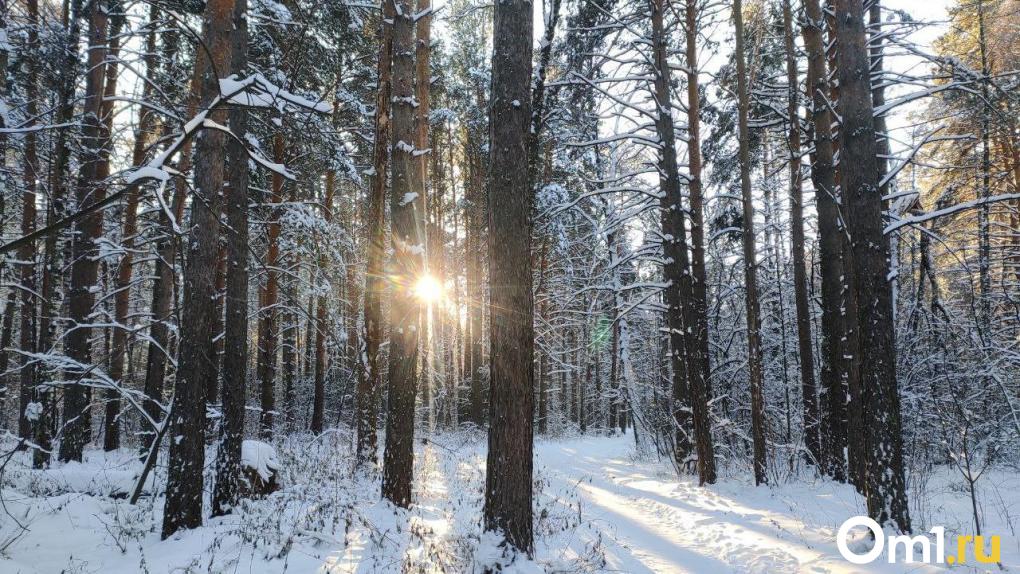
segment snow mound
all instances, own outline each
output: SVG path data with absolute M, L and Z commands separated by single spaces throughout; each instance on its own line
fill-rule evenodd
M 255 440 L 246 440 L 242 442 L 241 464 L 243 468 L 249 468 L 253 470 L 260 476 L 262 480 L 268 482 L 273 474 L 280 470 L 281 467 L 277 453 L 274 447 L 266 443 Z

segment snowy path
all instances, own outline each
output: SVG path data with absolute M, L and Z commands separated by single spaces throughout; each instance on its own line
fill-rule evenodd
M 905 567 L 877 564 L 866 567 L 853 566 L 842 559 L 832 542 L 835 526 L 799 519 L 790 511 L 811 513 L 812 497 L 821 496 L 829 511 L 840 490 L 820 492 L 805 489 L 795 494 L 797 509 L 791 508 L 784 499 L 786 492 L 728 483 L 704 489 L 691 482 L 679 482 L 662 474 L 656 465 L 632 461 L 626 439 L 604 440 L 596 452 L 583 448 L 583 444 L 548 442 L 537 445 L 537 459 L 560 487 L 576 486 L 582 493 L 585 518 L 596 522 L 607 539 L 605 552 L 610 569 L 636 574 L 686 573 L 701 574 L 742 573 L 783 573 L 838 574 L 856 572 L 905 572 Z M 913 565 L 909 572 L 936 572 L 941 570 Z M 852 496 L 841 502 L 853 509 Z

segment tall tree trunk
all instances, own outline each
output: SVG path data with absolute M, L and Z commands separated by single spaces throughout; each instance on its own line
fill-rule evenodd
M 213 371 L 206 382 L 205 401 L 210 410 L 214 410 L 219 397 L 220 359 L 224 350 L 224 340 L 223 336 L 224 324 L 225 298 L 227 267 L 227 249 L 221 236 L 215 268 L 215 286 L 213 322 L 211 331 L 213 339 Z M 209 419 L 209 430 L 212 431 L 215 424 L 215 420 Z M 210 441 L 214 438 L 211 432 L 206 437 Z M 220 198 L 221 209 L 225 202 L 225 198 Z M 221 196 L 226 192 L 221 191 Z M 223 213 L 218 214 L 221 218 Z
M 990 147 L 991 115 L 989 89 L 990 68 L 988 63 L 984 0 L 977 0 L 977 9 L 979 36 L 979 49 L 982 77 L 981 87 L 982 99 L 981 128 L 981 186 L 980 197 L 983 201 L 978 213 L 979 255 L 978 259 L 979 275 L 979 292 L 981 299 L 979 306 L 981 323 L 990 329 L 992 320 L 991 307 L 991 250 L 990 205 L 987 200 L 991 195 L 991 152 Z M 880 15 L 880 6 L 873 6 L 871 10 L 874 18 L 876 13 Z M 876 59 L 881 66 L 881 46 L 872 50 L 879 50 Z M 874 0 L 874 4 L 878 4 L 878 0 Z M 884 98 L 884 92 L 880 97 Z
M 439 406 L 440 423 L 450 428 L 452 424 L 450 407 L 456 394 L 455 378 L 452 377 L 452 359 L 450 353 L 453 348 L 449 343 L 449 323 L 446 309 L 451 300 L 450 292 L 446 290 L 445 206 L 446 198 L 446 177 L 441 138 L 443 131 L 437 127 L 430 135 L 432 153 L 429 154 L 431 172 L 432 192 L 430 197 L 428 231 L 428 253 L 430 273 L 443 289 L 442 297 L 436 304 L 437 311 L 433 313 L 434 337 L 436 341 L 433 365 L 437 380 L 443 386 Z
M 60 233 L 52 233 L 46 237 L 44 245 L 44 261 L 37 349 L 48 353 L 56 335 L 55 313 L 58 308 L 58 284 L 62 284 L 63 250 Z M 77 80 L 78 54 L 77 47 L 80 31 L 80 2 L 76 0 L 66 5 L 63 21 L 65 31 L 66 53 L 64 63 L 54 83 L 59 99 L 56 117 L 56 124 L 68 123 L 74 115 L 73 97 Z M 65 215 L 67 189 L 65 174 L 68 168 L 70 153 L 65 129 L 56 134 L 50 175 L 50 199 L 47 206 L 47 224 L 51 224 Z M 34 440 L 37 447 L 33 453 L 33 467 L 42 469 L 50 463 L 52 447 L 53 423 L 55 419 L 56 401 L 55 390 L 48 386 L 36 385 L 36 401 L 43 406 L 39 417 L 35 422 Z
M 283 324 L 280 330 L 282 347 L 281 352 L 281 372 L 284 385 L 284 408 L 285 427 L 288 433 L 294 428 L 296 392 L 295 386 L 297 377 L 298 341 L 298 313 L 295 309 L 300 309 L 300 300 L 295 294 L 295 278 L 300 268 L 300 257 L 299 252 L 289 251 L 283 259 L 285 273 L 284 281 L 287 304 L 281 316 Z M 291 187 L 290 202 L 294 204 L 297 200 L 297 185 Z
M 858 317 L 861 330 L 858 340 L 860 356 L 868 358 L 868 368 L 860 370 L 861 388 L 866 389 L 867 435 L 865 456 L 867 461 L 866 494 L 870 515 L 881 524 L 889 524 L 906 533 L 910 528 L 904 475 L 899 396 L 896 382 L 892 288 L 889 278 L 889 241 L 884 232 L 882 201 L 871 95 L 870 63 L 866 40 L 862 0 L 835 0 L 835 30 L 838 43 L 838 77 L 840 88 L 842 189 L 848 213 Z
M 13 338 L 13 317 L 17 300 L 17 290 L 8 286 L 3 311 L 0 330 L 0 428 L 7 429 L 7 418 L 6 407 L 9 388 L 7 376 L 3 375 L 7 370 L 12 353 L 7 351 Z M 0 221 L 6 221 L 7 209 L 7 191 L 12 183 L 10 179 L 10 166 L 7 160 L 8 140 L 6 134 L 0 134 Z M 9 12 L 6 2 L 0 2 L 0 33 L 7 34 L 9 17 Z M 10 45 L 6 44 L 0 47 L 0 70 L 6 70 L 10 60 Z M 10 96 L 10 87 L 7 75 L 0 76 L 0 97 L 6 102 Z M 6 129 L 10 127 L 4 118 L 0 118 L 0 128 Z M 7 265 L 3 263 L 0 267 L 0 274 L 6 271 Z
M 19 325 L 21 358 L 20 387 L 18 418 L 18 437 L 24 439 L 31 439 L 31 421 L 26 412 L 33 397 L 33 390 L 36 384 L 36 358 L 29 354 L 36 352 L 36 338 L 35 334 L 37 317 L 36 282 L 36 247 L 33 241 L 19 248 L 17 256 L 21 266 L 20 273 L 21 304 Z M 24 154 L 21 233 L 25 235 L 35 232 L 36 224 L 37 181 L 40 177 L 37 150 L 37 138 L 35 132 L 31 130 L 24 134 Z M 28 26 L 27 41 L 29 45 L 28 70 L 25 87 L 26 115 L 34 121 L 38 110 L 38 72 L 39 60 L 42 56 L 39 43 L 38 0 L 28 0 L 26 4 L 28 15 Z
M 804 0 L 806 23 L 801 30 L 808 57 L 808 73 L 807 84 L 811 101 L 810 109 L 814 152 L 811 157 L 811 174 L 818 217 L 819 243 L 819 260 L 821 276 L 821 344 L 822 366 L 820 378 L 824 399 L 820 424 L 824 471 L 837 480 L 846 480 L 847 423 L 846 416 L 846 375 L 850 368 L 846 358 L 844 338 L 846 327 L 844 319 L 842 287 L 844 272 L 840 218 L 836 197 L 836 188 L 832 120 L 828 98 L 828 77 L 825 43 L 823 32 L 824 16 L 818 0 Z
M 815 383 L 810 308 L 805 257 L 805 243 L 803 217 L 801 142 L 799 110 L 799 85 L 791 0 L 783 0 L 784 41 L 787 61 L 788 105 L 787 111 L 789 118 L 790 190 L 791 256 L 793 260 L 795 304 L 796 308 L 805 444 L 813 462 L 818 463 L 823 461 L 819 431 L 820 422 L 818 401 Z
M 284 181 L 281 174 L 273 173 L 271 185 L 269 221 L 267 233 L 267 250 L 264 262 L 266 270 L 266 282 L 260 297 L 260 320 L 258 332 L 258 351 L 257 372 L 260 394 L 260 434 L 264 440 L 272 437 L 276 404 L 275 394 L 280 314 L 277 308 L 279 297 L 279 274 L 277 268 L 280 262 L 279 247 L 279 238 L 281 230 L 280 214 Z M 273 154 L 275 162 L 282 163 L 284 154 L 283 132 L 278 131 L 273 137 Z
M 325 343 L 327 328 L 326 297 L 319 295 L 315 315 L 314 330 L 314 354 L 315 358 L 314 373 L 313 408 L 310 430 L 314 434 L 319 434 L 323 431 L 324 421 L 325 399 L 326 349 Z M 324 196 L 322 205 L 323 217 L 327 224 L 332 221 L 332 213 L 335 190 L 335 171 L 331 170 L 326 172 Z M 319 272 L 324 273 L 329 261 L 324 248 L 320 253 L 318 262 Z
M 163 389 L 167 363 L 173 355 L 171 349 L 171 324 L 176 284 L 175 262 L 178 252 L 178 228 L 183 221 L 187 183 L 180 177 L 175 183 L 170 203 L 170 213 L 161 213 L 158 219 L 159 234 L 155 244 L 155 277 L 153 281 L 150 305 L 150 323 L 144 383 L 145 400 L 142 407 L 152 420 L 159 420 L 162 412 Z M 201 78 L 206 66 L 206 58 L 198 58 L 192 74 L 186 108 L 188 117 L 193 117 L 197 113 L 201 89 Z M 163 35 L 164 61 L 171 61 L 179 48 L 179 35 L 169 32 Z M 178 172 L 185 173 L 190 172 L 192 143 L 190 139 L 183 144 L 179 157 Z M 150 443 L 156 436 L 155 432 L 147 429 L 142 431 L 142 439 L 139 446 L 143 459 L 150 450 Z
M 689 189 L 691 200 L 691 225 L 693 296 L 690 307 L 693 316 L 691 353 L 698 370 L 690 373 L 692 388 L 701 388 L 694 395 L 700 398 L 692 403 L 699 478 L 701 484 L 715 483 L 716 475 L 710 413 L 708 405 L 711 398 L 708 311 L 707 276 L 705 258 L 703 181 L 702 176 L 703 161 L 700 146 L 700 101 L 698 55 L 697 47 L 699 11 L 697 0 L 687 0 L 685 14 L 687 85 Z
M 520 158 L 529 158 L 529 130 L 531 122 L 532 26 L 532 4 L 523 0 L 509 0 L 495 4 L 494 16 L 491 96 L 489 125 L 490 133 L 488 213 L 489 222 L 490 300 L 490 418 L 484 512 L 486 530 L 500 532 L 511 545 L 530 556 L 533 552 L 532 494 L 534 382 L 533 355 L 534 340 L 531 247 L 533 195 L 528 171 L 518 169 Z
M 673 377 L 673 417 L 676 423 L 674 444 L 677 466 L 682 467 L 688 464 L 692 448 L 690 437 L 709 432 L 705 388 L 700 367 L 692 357 L 692 349 L 696 346 L 689 335 L 688 326 L 693 324 L 690 306 L 694 292 L 686 239 L 687 234 L 681 198 L 679 169 L 677 160 L 670 88 L 671 81 L 663 19 L 665 7 L 663 0 L 650 0 L 655 97 L 659 110 L 655 120 L 657 133 L 662 145 L 659 157 L 660 217 L 662 232 L 662 249 L 666 262 L 663 266 L 663 276 L 668 284 L 662 297 L 667 307 L 667 324 L 670 336 Z M 693 417 L 695 404 L 699 405 L 700 417 Z M 698 385 L 693 383 L 696 374 Z M 696 431 L 694 424 L 700 425 Z
M 537 351 L 539 355 L 537 376 L 537 421 L 538 433 L 542 435 L 547 434 L 549 411 L 548 396 L 549 392 L 548 387 L 551 342 L 546 341 L 545 350 L 541 348 Z M 540 299 L 538 317 L 540 324 L 548 324 L 549 316 L 549 294 L 545 284 L 547 269 L 547 241 L 544 237 L 538 255 L 539 261 L 538 280 L 535 291 Z M 536 145 L 537 141 L 533 137 L 528 145 Z M 536 189 L 533 184 L 530 189 Z
M 173 416 L 170 420 L 170 444 L 166 499 L 162 530 L 163 539 L 182 529 L 199 527 L 202 521 L 203 470 L 204 464 L 205 389 L 208 378 L 214 373 L 215 349 L 212 342 L 216 292 L 215 277 L 210 271 L 216 264 L 219 251 L 220 211 L 224 173 L 225 134 L 218 130 L 208 130 L 199 137 L 195 146 L 195 190 L 192 204 L 187 263 L 184 272 L 184 293 L 178 370 L 174 390 Z M 208 107 L 219 93 L 218 79 L 221 70 L 231 69 L 231 35 L 236 32 L 233 27 L 234 0 L 211 0 L 206 6 L 203 36 L 211 59 L 201 79 L 202 108 Z M 210 119 L 222 125 L 227 119 L 226 109 L 221 107 L 209 112 Z
M 97 211 L 82 219 L 75 229 L 72 245 L 71 281 L 69 291 L 69 321 L 76 327 L 68 332 L 65 338 L 65 347 L 68 357 L 79 365 L 68 373 L 77 380 L 65 389 L 64 398 L 65 434 L 60 448 L 59 457 L 61 461 L 81 461 L 84 447 L 91 438 L 91 388 L 85 384 L 92 361 L 89 320 L 95 299 L 93 290 L 98 276 L 97 240 L 103 233 L 103 212 Z M 83 151 L 76 190 L 77 210 L 86 209 L 105 198 L 106 191 L 99 175 L 100 165 L 110 143 L 102 116 L 103 111 L 102 98 L 108 49 L 107 40 L 108 21 L 112 3 L 105 0 L 94 0 L 89 6 L 89 45 L 82 133 Z
M 411 0 L 393 0 L 395 8 L 392 42 L 392 98 L 393 108 L 391 141 L 392 159 L 390 205 L 392 220 L 392 272 L 395 278 L 391 293 L 388 397 L 382 492 L 383 496 L 395 505 L 406 508 L 410 505 L 413 468 L 413 444 L 416 394 L 418 381 L 418 360 L 421 305 L 414 293 L 414 286 L 424 268 L 424 238 L 419 224 L 424 205 L 418 173 L 416 153 L 425 151 L 414 148 L 414 6 Z
M 373 171 L 369 196 L 368 225 L 368 250 L 365 274 L 363 336 L 364 346 L 363 361 L 357 391 L 357 461 L 359 465 L 376 464 L 377 439 L 377 413 L 378 393 L 382 383 L 378 354 L 384 331 L 381 300 L 385 289 L 385 283 L 383 278 L 386 234 L 385 210 L 386 186 L 389 158 L 389 147 L 393 20 L 395 9 L 394 0 L 384 0 L 382 16 L 378 25 L 378 38 L 377 85 L 373 158 Z
M 483 264 L 479 255 L 482 249 L 484 206 L 487 191 L 482 187 L 484 183 L 482 161 L 480 157 L 479 142 L 470 142 L 465 145 L 470 165 L 468 170 L 469 176 L 466 211 L 466 276 L 469 334 L 466 343 L 467 371 L 469 379 L 469 419 L 477 426 L 484 426 L 485 382 L 483 372 L 483 318 L 484 310 Z
M 414 136 L 413 143 L 416 153 L 414 181 L 416 185 L 414 191 L 421 200 L 420 209 L 415 212 L 419 236 L 427 254 L 431 255 L 429 243 L 430 236 L 429 215 L 433 199 L 430 195 L 427 173 L 430 159 L 430 130 L 429 126 L 431 83 L 430 55 L 431 49 L 431 0 L 417 0 L 415 8 L 415 83 Z M 439 313 L 433 313 L 433 305 L 436 301 L 425 301 L 420 316 L 420 343 L 423 353 L 421 359 L 422 371 L 426 373 L 423 382 L 424 400 L 428 411 L 427 418 L 430 430 L 434 429 L 435 415 L 436 351 L 439 345 L 434 328 Z M 421 277 L 429 276 L 435 282 L 436 277 L 430 263 L 431 257 L 423 257 Z
M 228 172 L 225 192 L 226 246 L 227 271 L 224 301 L 225 311 L 223 369 L 221 392 L 221 409 L 220 440 L 217 450 L 215 481 L 212 502 L 212 516 L 228 514 L 239 502 L 241 483 L 241 448 L 243 442 L 248 362 L 249 222 L 249 188 L 248 155 L 242 143 L 231 137 L 226 146 Z M 248 0 L 235 0 L 231 17 L 234 31 L 231 38 L 231 56 L 230 69 L 234 74 L 243 75 L 247 62 L 248 34 L 246 13 Z M 248 111 L 240 105 L 229 110 L 229 126 L 233 134 L 247 133 Z
M 842 275 L 838 278 L 841 294 L 841 304 L 842 329 L 840 340 L 842 345 L 841 354 L 844 364 L 841 373 L 846 401 L 846 453 L 849 479 L 862 494 L 865 490 L 866 462 L 865 446 L 868 430 L 864 423 L 867 417 L 864 395 L 860 377 L 861 359 L 859 340 L 861 333 L 857 320 L 857 305 L 852 248 L 848 233 L 849 213 L 841 178 L 843 166 L 837 162 L 833 180 L 839 193 L 837 197 L 838 216 L 837 220 L 842 262 Z M 827 33 L 827 57 L 830 77 L 837 78 L 839 71 L 838 53 L 840 45 L 836 32 L 835 12 L 829 3 L 824 16 Z M 840 117 L 834 114 L 833 135 L 834 158 L 841 157 Z M 840 101 L 841 87 L 837 79 L 828 84 L 829 97 L 826 106 Z
M 133 237 L 137 229 L 138 188 L 134 187 L 125 200 L 121 244 L 125 252 L 113 281 L 116 291 L 114 298 L 114 316 L 116 325 L 112 328 L 109 357 L 110 364 L 109 379 L 118 384 L 124 384 L 124 364 L 127 347 L 127 328 L 131 278 L 131 252 L 134 244 Z M 104 100 L 101 107 L 105 134 L 113 134 L 113 99 L 117 93 L 118 65 L 120 46 L 120 32 L 124 23 L 123 6 L 117 3 L 113 6 L 117 13 L 112 16 L 110 26 L 109 57 L 110 61 L 107 65 L 104 92 Z M 120 448 L 120 391 L 116 389 L 107 389 L 104 394 L 105 405 L 104 420 L 104 450 L 108 452 Z M 98 179 L 103 180 L 109 177 L 112 146 L 108 145 L 104 150 L 98 171 Z M 146 88 L 150 87 L 150 81 L 145 81 Z M 139 165 L 141 161 L 135 161 L 132 165 Z
M 760 303 L 758 297 L 754 213 L 750 173 L 749 129 L 748 125 L 749 97 L 747 73 L 744 52 L 744 30 L 741 0 L 733 0 L 733 17 L 736 40 L 735 55 L 737 68 L 739 156 L 743 212 L 743 226 L 742 239 L 744 263 L 748 356 L 748 371 L 751 396 L 752 437 L 755 480 L 756 484 L 767 483 L 766 464 L 766 426 L 764 400 L 760 335 Z

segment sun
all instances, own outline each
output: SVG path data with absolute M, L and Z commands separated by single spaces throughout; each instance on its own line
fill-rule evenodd
M 431 303 L 439 301 L 443 298 L 443 286 L 436 278 L 427 274 L 420 277 L 416 282 L 413 290 L 416 297 L 421 301 L 425 303 Z

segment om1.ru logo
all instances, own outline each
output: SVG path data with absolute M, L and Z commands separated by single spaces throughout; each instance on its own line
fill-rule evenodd
M 838 549 L 843 558 L 854 564 L 868 564 L 876 560 L 887 547 L 888 563 L 893 564 L 898 562 L 897 547 L 904 547 L 904 563 L 918 562 L 914 559 L 918 550 L 920 554 L 920 562 L 942 564 L 962 564 L 968 561 L 968 547 L 973 546 L 973 558 L 980 563 L 998 563 L 1000 559 L 1000 536 L 990 536 L 991 552 L 987 552 L 984 541 L 985 536 L 957 536 L 956 541 L 956 554 L 946 555 L 944 526 L 934 527 L 928 532 L 934 536 L 934 544 L 929 536 L 887 535 L 876 521 L 866 516 L 854 516 L 845 521 L 838 530 L 836 540 Z M 865 527 L 871 531 L 875 545 L 865 553 L 857 553 L 848 546 L 850 530 L 856 527 Z

